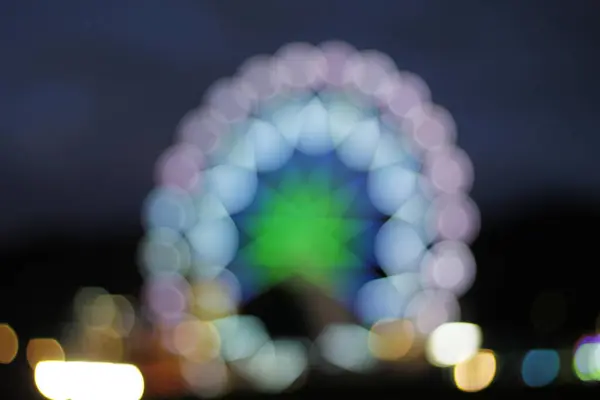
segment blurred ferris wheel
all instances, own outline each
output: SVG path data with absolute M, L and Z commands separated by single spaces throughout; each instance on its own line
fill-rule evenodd
M 202 106 L 186 114 L 177 130 L 177 141 L 158 160 L 156 174 L 157 186 L 145 201 L 144 218 L 147 234 L 140 248 L 141 269 L 145 279 L 144 300 L 148 316 L 157 326 L 174 327 L 188 320 L 216 321 L 236 315 L 240 305 L 276 284 L 298 276 L 350 308 L 367 330 L 381 321 L 409 320 L 420 334 L 426 335 L 442 324 L 460 319 L 459 297 L 469 289 L 475 278 L 475 263 L 467 244 L 477 235 L 479 220 L 477 208 L 468 196 L 474 174 L 467 155 L 455 145 L 455 126 L 448 112 L 431 102 L 426 84 L 414 74 L 398 71 L 392 59 L 377 51 L 359 51 L 341 42 L 328 42 L 318 46 L 298 43 L 285 46 L 273 56 L 258 56 L 245 62 L 234 77 L 217 82 L 207 93 Z

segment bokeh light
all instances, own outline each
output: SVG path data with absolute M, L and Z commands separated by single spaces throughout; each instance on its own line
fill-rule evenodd
M 36 366 L 34 375 L 36 385 L 40 393 L 51 400 L 64 400 L 68 399 L 75 400 L 100 399 L 133 400 L 140 400 L 144 392 L 144 379 L 139 370 L 134 365 L 105 363 L 77 362 L 43 361 Z
M 482 336 L 481 329 L 476 325 L 468 323 L 447 323 L 440 326 L 433 331 L 429 337 L 426 346 L 426 354 L 430 363 L 437 366 L 452 366 L 464 362 L 476 355 L 480 348 L 482 341 Z
M 323 357 L 330 363 L 335 366 L 344 370 L 355 372 L 364 372 L 370 370 L 374 365 L 374 359 L 369 348 L 369 340 L 370 332 L 361 326 L 353 325 L 332 324 L 323 332 L 317 340 L 317 344 Z
M 456 128 L 448 112 L 433 104 L 426 84 L 414 74 L 398 71 L 391 57 L 376 51 L 358 51 L 338 41 L 315 46 L 303 42 L 286 45 L 271 57 L 260 56 L 247 61 L 233 78 L 218 80 L 207 92 L 201 107 L 186 114 L 177 128 L 177 142 L 165 151 L 156 164 L 156 186 L 143 206 L 146 235 L 138 250 L 143 278 L 143 317 L 149 319 L 163 349 L 181 362 L 180 371 L 192 392 L 211 397 L 229 392 L 231 370 L 260 391 L 277 392 L 294 385 L 308 366 L 306 350 L 300 341 L 272 339 L 263 323 L 256 317 L 237 315 L 242 306 L 273 286 L 299 278 L 355 312 L 358 324 L 326 322 L 314 346 L 322 361 L 341 370 L 366 373 L 377 361 L 390 362 L 409 359 L 413 349 L 437 328 L 461 319 L 458 299 L 474 284 L 477 266 L 467 244 L 476 236 L 480 222 L 477 208 L 467 195 L 473 180 L 473 168 L 466 154 L 455 146 Z M 434 334 L 430 354 L 435 365 L 456 365 L 477 353 L 481 340 L 479 328 L 465 323 Z M 114 330 L 114 297 L 97 293 L 86 324 Z M 453 352 L 445 350 L 444 339 L 460 344 Z
M 283 340 L 276 340 L 265 343 L 256 353 L 246 360 L 241 360 L 234 364 L 234 367 L 258 389 L 265 392 L 279 392 L 286 389 L 302 376 L 308 365 L 307 351 L 303 345 L 297 341 Z
M 550 384 L 557 378 L 560 368 L 560 359 L 559 355 L 556 351 L 547 349 L 538 349 L 534 350 L 530 350 L 525 356 L 522 362 L 521 370 L 522 378 L 525 384 L 531 387 L 542 387 Z
M 379 321 L 372 326 L 369 338 L 369 348 L 373 356 L 378 359 L 384 361 L 397 361 L 408 355 L 414 344 L 416 334 L 414 326 L 412 322 L 408 320 L 383 320 Z
M 27 360 L 31 368 L 34 369 L 38 363 L 45 361 L 65 361 L 65 353 L 61 345 L 57 340 L 49 338 L 37 338 L 30 340 L 26 348 Z
M 225 362 L 219 359 L 215 359 L 205 362 L 183 361 L 181 368 L 183 376 L 190 390 L 195 394 L 205 398 L 220 396 L 226 394 L 230 387 L 230 372 Z
M 118 363 L 122 362 L 128 357 L 129 345 L 128 341 L 138 321 L 138 317 L 134 300 L 126 296 L 111 294 L 106 289 L 85 287 L 80 289 L 74 299 L 72 322 L 66 326 L 59 340 L 68 361 L 73 359 L 104 362 L 113 362 Z
M 213 321 L 221 338 L 221 354 L 224 359 L 230 362 L 249 358 L 258 352 L 264 345 L 271 340 L 263 324 L 258 318 L 251 316 L 231 316 L 219 320 Z
M 488 387 L 494 379 L 496 374 L 497 363 L 495 354 L 490 350 L 481 350 L 471 358 L 458 364 L 453 367 L 453 376 L 456 387 L 462 391 L 467 392 L 478 392 Z
M 600 335 L 585 336 L 577 342 L 573 360 L 573 369 L 578 378 L 583 381 L 593 381 L 600 380 Z
M 17 334 L 11 326 L 7 324 L 0 324 L 0 364 L 10 364 L 14 360 L 17 355 L 19 348 L 19 342 Z
M 222 318 L 237 313 L 237 306 L 239 302 L 239 284 L 236 279 L 232 274 L 227 274 L 225 270 L 221 275 L 213 279 L 209 279 L 199 280 L 192 284 L 191 312 L 202 320 L 213 320 Z
M 192 319 L 180 322 L 173 330 L 173 348 L 182 356 L 190 361 L 201 362 L 210 360 L 216 358 L 220 352 L 220 336 L 215 326 L 210 322 Z

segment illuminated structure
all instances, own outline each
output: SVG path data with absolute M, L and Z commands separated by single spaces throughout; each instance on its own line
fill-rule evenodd
M 172 346 L 175 329 L 191 319 L 213 321 L 219 332 L 235 316 L 238 304 L 274 284 L 297 274 L 352 307 L 367 329 L 382 320 L 411 320 L 419 334 L 428 334 L 443 323 L 461 318 L 457 298 L 469 288 L 475 277 L 475 263 L 466 244 L 478 233 L 478 211 L 466 194 L 472 182 L 472 170 L 467 156 L 455 146 L 455 127 L 448 113 L 430 102 L 427 87 L 416 75 L 397 71 L 389 57 L 374 51 L 359 52 L 342 43 L 332 42 L 316 47 L 304 44 L 287 45 L 272 57 L 257 57 L 245 63 L 234 78 L 219 82 L 208 92 L 203 106 L 185 116 L 178 129 L 178 142 L 165 152 L 157 164 L 157 187 L 146 202 L 145 221 L 149 233 L 140 250 L 142 270 L 146 278 L 145 298 L 148 314 L 166 335 L 165 346 Z M 274 353 L 268 340 L 258 339 L 256 350 L 248 357 Z M 279 345 L 299 354 L 298 348 L 288 342 Z M 258 386 L 273 389 L 272 381 Z M 221 350 L 228 346 L 222 337 Z

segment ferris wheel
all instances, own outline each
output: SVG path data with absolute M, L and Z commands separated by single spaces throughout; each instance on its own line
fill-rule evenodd
M 467 154 L 456 146 L 455 124 L 447 111 L 432 103 L 425 83 L 413 73 L 399 71 L 390 57 L 375 51 L 359 51 L 342 42 L 328 42 L 318 46 L 301 43 L 287 45 L 272 56 L 256 56 L 243 64 L 235 76 L 218 82 L 209 89 L 201 106 L 185 115 L 177 129 L 177 140 L 157 161 L 156 186 L 145 203 L 144 218 L 147 234 L 140 248 L 141 269 L 145 278 L 144 300 L 150 319 L 172 336 L 173 327 L 190 318 L 218 323 L 236 315 L 240 305 L 276 284 L 298 277 L 323 291 L 352 311 L 367 330 L 381 321 L 410 320 L 419 334 L 426 335 L 445 322 L 460 320 L 459 298 L 474 282 L 476 266 L 468 245 L 478 232 L 479 222 L 477 207 L 468 196 L 474 174 Z

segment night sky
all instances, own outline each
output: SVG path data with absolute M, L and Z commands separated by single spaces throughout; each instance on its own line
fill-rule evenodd
M 373 48 L 390 54 L 400 67 L 422 76 L 431 88 L 434 101 L 451 111 L 459 127 L 459 143 L 471 156 L 477 173 L 473 196 L 489 218 L 505 216 L 530 198 L 555 194 L 587 197 L 600 195 L 600 142 L 598 113 L 600 28 L 598 24 L 600 3 L 594 1 L 516 0 L 489 2 L 470 0 L 280 1 L 270 0 L 168 1 L 25 1 L 3 0 L 0 9 L 0 238 L 19 241 L 32 235 L 58 231 L 85 235 L 127 228 L 138 224 L 142 199 L 152 187 L 153 164 L 160 152 L 171 143 L 179 118 L 201 102 L 203 93 L 214 80 L 231 75 L 246 58 L 259 53 L 272 53 L 288 41 L 320 42 L 333 39 L 346 41 L 361 49 Z

